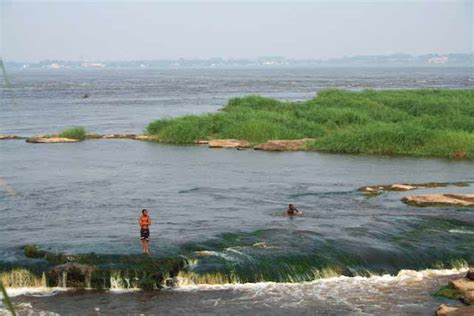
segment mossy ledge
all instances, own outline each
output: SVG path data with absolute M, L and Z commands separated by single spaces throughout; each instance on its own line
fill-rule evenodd
M 285 102 L 259 96 L 251 96 L 231 99 L 225 107 L 217 113 L 185 116 L 173 119 L 163 119 L 150 122 L 145 131 L 146 135 L 165 143 L 182 144 L 193 144 L 203 140 L 222 139 L 235 139 L 249 142 L 252 146 L 274 140 L 314 139 L 300 150 L 318 151 L 336 153 L 383 155 L 402 155 L 474 160 L 474 90 L 388 90 L 384 91 L 366 90 L 358 92 L 339 90 L 327 90 L 319 92 L 318 96 L 310 100 L 301 102 Z
M 32 269 L 27 266 L 10 269 L 3 268 L 0 274 L 0 278 L 7 287 L 21 287 L 38 286 L 55 287 L 105 289 L 135 289 L 152 290 L 174 285 L 178 274 L 186 265 L 185 259 L 181 257 L 163 258 L 135 255 L 107 255 L 91 253 L 87 254 L 68 254 L 43 251 L 38 245 L 26 245 L 23 250 L 26 257 L 34 259 L 41 259 L 45 263 Z

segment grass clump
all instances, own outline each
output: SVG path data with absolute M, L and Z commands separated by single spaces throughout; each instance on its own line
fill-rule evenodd
M 67 129 L 66 129 L 59 134 L 58 136 L 60 137 L 74 139 L 81 140 L 85 140 L 86 136 L 86 130 L 82 127 L 72 127 Z
M 394 90 L 380 91 L 368 90 L 357 92 L 338 90 L 326 90 L 321 92 L 313 99 L 301 102 L 286 102 L 258 96 L 251 96 L 231 99 L 222 111 L 213 114 L 193 115 L 173 119 L 153 121 L 146 129 L 146 134 L 157 136 L 161 141 L 179 144 L 190 144 L 202 139 L 225 138 L 243 139 L 255 144 L 275 139 L 288 139 L 315 138 L 314 142 L 307 146 L 308 150 L 314 150 L 339 153 L 425 156 L 474 160 L 474 90 L 424 90 Z
M 23 249 L 24 251 L 25 256 L 29 258 L 42 258 L 45 256 L 45 252 L 42 250 L 41 250 L 40 246 L 39 246 L 35 244 L 27 244 L 29 245 L 25 245 Z

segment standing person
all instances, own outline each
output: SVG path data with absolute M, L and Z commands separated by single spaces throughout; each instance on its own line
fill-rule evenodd
M 142 245 L 143 254 L 145 254 L 149 255 L 149 237 L 150 233 L 149 231 L 149 227 L 151 224 L 151 219 L 146 209 L 142 209 L 142 214 L 139 219 L 140 231 L 140 237 Z

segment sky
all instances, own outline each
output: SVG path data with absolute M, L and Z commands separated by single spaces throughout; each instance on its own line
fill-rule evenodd
M 221 57 L 226 58 L 254 58 L 262 56 L 280 56 L 300 59 L 400 53 L 420 54 L 431 53 L 473 53 L 474 0 L 429 1 L 347 1 L 263 2 L 239 1 L 190 2 L 136 1 L 23 1 L 0 0 L 0 54 L 7 61 L 35 61 L 47 59 L 80 60 L 117 60 L 199 58 Z

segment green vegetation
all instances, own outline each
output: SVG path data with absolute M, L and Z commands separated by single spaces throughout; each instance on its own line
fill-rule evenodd
M 255 144 L 274 139 L 291 139 L 314 138 L 314 141 L 308 144 L 307 149 L 321 151 L 339 153 L 426 156 L 474 160 L 474 90 L 405 90 L 381 91 L 367 90 L 359 92 L 336 90 L 325 90 L 313 99 L 302 102 L 285 102 L 257 96 L 252 96 L 231 99 L 219 113 L 186 116 L 174 119 L 158 120 L 149 124 L 145 131 L 147 135 L 153 135 L 163 142 L 179 144 L 190 144 L 202 139 L 225 138 L 243 139 Z
M 31 258 L 43 258 L 45 254 L 45 252 L 41 250 L 41 249 L 38 245 L 34 244 L 29 244 L 24 246 L 24 253 L 26 257 Z
M 2 293 L 3 298 L 3 302 L 7 309 L 11 314 L 12 316 L 16 316 L 17 315 L 9 297 L 2 282 L 0 280 L 0 293 Z
M 457 290 L 451 285 L 447 285 L 442 287 L 432 295 L 439 297 L 443 297 L 454 300 L 458 300 L 463 298 L 463 296 L 461 292 Z
M 84 140 L 86 137 L 86 132 L 84 128 L 82 127 L 72 127 L 67 129 L 66 129 L 59 134 L 58 136 L 60 137 L 73 139 Z

